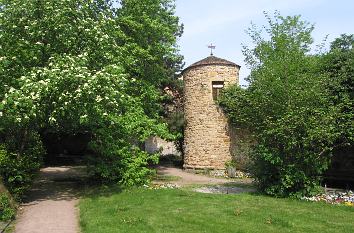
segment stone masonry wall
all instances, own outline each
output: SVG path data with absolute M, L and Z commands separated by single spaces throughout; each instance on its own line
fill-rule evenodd
M 149 153 L 154 153 L 159 152 L 159 154 L 163 156 L 168 155 L 180 155 L 180 153 L 173 142 L 166 141 L 156 136 L 148 138 L 145 142 L 145 151 Z
M 184 111 L 186 124 L 185 129 L 185 149 L 184 168 L 191 169 L 225 169 L 225 163 L 231 160 L 230 137 L 229 127 L 227 119 L 222 110 L 214 101 L 212 95 L 212 81 L 224 81 L 225 87 L 231 84 L 238 83 L 239 68 L 234 66 L 210 64 L 212 65 L 207 65 L 192 67 L 184 72 L 183 76 L 184 82 Z

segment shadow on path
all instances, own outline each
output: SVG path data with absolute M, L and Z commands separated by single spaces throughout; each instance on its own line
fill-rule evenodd
M 78 211 L 76 207 L 79 199 L 81 189 L 85 183 L 86 177 L 85 167 L 61 166 L 63 167 L 49 167 L 41 169 L 40 174 L 24 201 L 21 205 L 15 228 L 15 233 L 75 233 L 79 232 L 78 215 Z

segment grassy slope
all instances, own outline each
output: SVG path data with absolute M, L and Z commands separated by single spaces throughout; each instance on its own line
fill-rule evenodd
M 131 189 L 123 191 L 113 191 L 109 193 L 91 194 L 80 202 L 80 220 L 83 233 L 138 232 L 161 232 L 172 233 L 179 232 L 183 233 L 190 232 L 196 233 L 201 232 L 209 232 L 213 233 L 222 232 L 337 232 L 353 232 L 354 226 L 354 207 L 337 206 L 286 199 L 278 199 L 269 197 L 246 194 L 236 195 L 222 195 L 197 193 L 181 190 L 161 190 Z

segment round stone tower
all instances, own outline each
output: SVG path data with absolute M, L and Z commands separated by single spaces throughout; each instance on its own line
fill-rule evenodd
M 214 169 L 216 170 L 225 169 L 225 163 L 231 160 L 230 146 L 231 146 L 229 125 L 227 119 L 222 110 L 216 102 L 220 92 L 223 88 L 231 84 L 238 84 L 239 80 L 239 72 L 240 66 L 232 62 L 214 56 L 210 56 L 202 60 L 191 65 L 182 72 L 184 83 L 184 111 L 186 124 L 185 127 L 185 138 L 184 144 L 185 148 L 184 169 Z

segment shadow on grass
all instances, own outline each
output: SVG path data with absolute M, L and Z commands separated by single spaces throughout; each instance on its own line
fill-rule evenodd
M 97 182 L 93 182 L 89 185 L 85 185 L 81 193 L 81 197 L 95 200 L 101 197 L 109 197 L 116 194 L 123 192 L 124 189 L 125 191 L 125 188 L 117 184 L 104 184 Z

